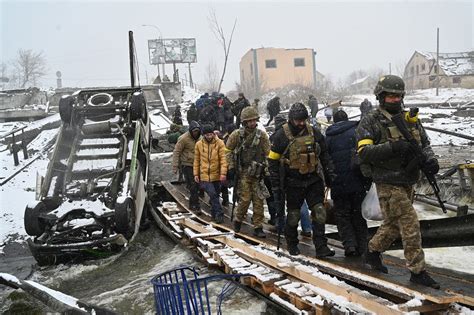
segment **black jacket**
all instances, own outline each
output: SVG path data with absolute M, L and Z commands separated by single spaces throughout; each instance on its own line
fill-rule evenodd
M 365 191 L 366 189 L 367 180 L 363 177 L 359 167 L 355 162 L 356 140 L 355 130 L 358 124 L 358 121 L 340 121 L 328 127 L 326 131 L 326 141 L 329 154 L 334 165 L 334 170 L 336 177 L 332 184 L 331 191 L 332 194 L 339 194 L 359 192 Z

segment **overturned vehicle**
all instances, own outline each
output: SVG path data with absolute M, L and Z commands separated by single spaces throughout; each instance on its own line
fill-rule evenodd
M 119 251 L 135 237 L 139 229 L 144 210 L 147 205 L 147 181 L 149 160 L 150 126 L 146 103 L 143 93 L 139 88 L 124 88 L 101 90 L 83 90 L 62 98 L 59 104 L 60 115 L 62 122 L 45 176 L 37 179 L 37 203 L 26 206 L 24 218 L 25 231 L 32 237 L 28 241 L 31 252 L 40 265 L 104 257 Z

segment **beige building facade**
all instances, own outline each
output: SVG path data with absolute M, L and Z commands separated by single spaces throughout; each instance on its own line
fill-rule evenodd
M 439 53 L 439 87 L 446 88 L 454 87 L 469 88 L 474 88 L 474 51 L 469 52 L 449 53 Z M 436 73 L 436 53 L 415 51 L 405 68 L 404 75 L 404 79 L 406 84 L 406 88 L 410 90 L 421 89 L 435 88 L 437 84 Z
M 266 91 L 294 84 L 311 87 L 315 87 L 317 74 L 316 73 L 315 58 L 316 52 L 312 49 L 295 49 L 273 48 L 260 48 L 256 49 L 250 49 L 241 59 L 240 64 L 240 79 L 242 88 L 245 93 L 251 95 L 260 95 Z

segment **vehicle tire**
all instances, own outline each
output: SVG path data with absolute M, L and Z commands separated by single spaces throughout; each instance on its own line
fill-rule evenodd
M 111 94 L 107 93 L 98 93 L 93 95 L 88 99 L 87 104 L 90 106 L 105 106 L 109 105 L 113 103 L 113 97 Z
M 131 237 L 134 233 L 135 219 L 135 206 L 133 200 L 130 198 L 126 198 L 122 203 L 117 202 L 115 206 L 115 221 L 116 231 L 124 235 L 127 239 Z
M 61 97 L 59 101 L 59 111 L 61 120 L 65 123 L 70 123 L 72 115 L 72 112 L 74 100 L 72 96 L 70 95 L 66 95 L 62 97 Z
M 25 210 L 24 219 L 24 223 L 25 229 L 28 235 L 33 236 L 38 236 L 42 235 L 45 229 L 45 224 L 40 220 L 39 215 L 47 210 L 45 204 L 42 202 L 38 202 L 34 207 L 26 206 Z
M 146 116 L 146 101 L 144 96 L 143 93 L 139 92 L 135 92 L 132 96 L 130 108 L 130 116 L 132 120 L 142 119 L 145 120 Z

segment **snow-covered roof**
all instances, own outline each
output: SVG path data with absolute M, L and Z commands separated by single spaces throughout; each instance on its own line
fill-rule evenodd
M 354 85 L 359 84 L 367 80 L 367 79 L 371 76 L 367 75 L 352 82 L 351 85 Z
M 440 67 L 444 72 L 447 76 L 460 75 L 474 75 L 474 51 L 467 52 L 445 53 L 439 53 L 439 63 Z M 425 56 L 429 60 L 436 60 L 436 52 L 426 52 L 418 51 L 421 55 Z

